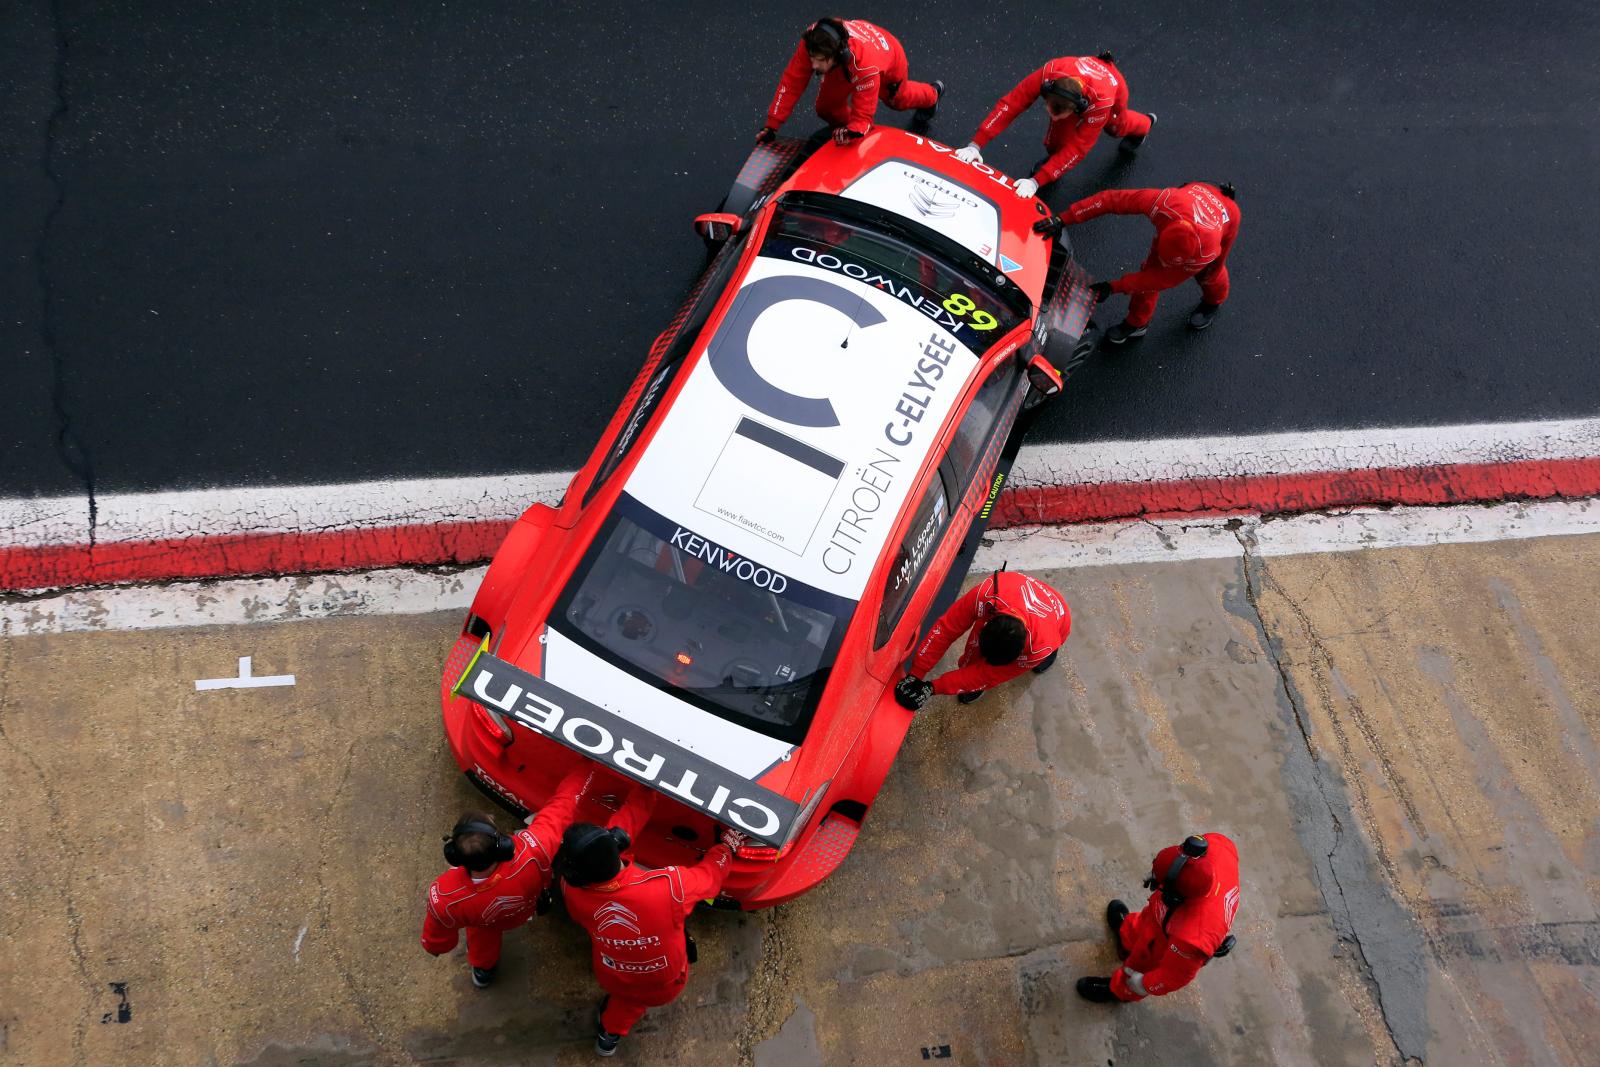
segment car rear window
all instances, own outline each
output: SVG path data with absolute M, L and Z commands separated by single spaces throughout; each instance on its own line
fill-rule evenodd
M 794 745 L 804 739 L 855 605 L 850 600 L 810 587 L 766 564 L 739 554 L 623 495 L 557 603 L 550 625 L 614 666 L 719 716 Z

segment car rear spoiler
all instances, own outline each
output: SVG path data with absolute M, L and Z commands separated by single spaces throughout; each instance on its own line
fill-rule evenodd
M 480 704 L 540 735 L 772 846 L 781 848 L 797 828 L 799 804 L 736 774 L 629 721 L 487 653 L 487 637 L 455 685 L 452 693 Z

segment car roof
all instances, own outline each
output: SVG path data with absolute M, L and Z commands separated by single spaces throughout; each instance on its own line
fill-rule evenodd
M 944 421 L 979 368 L 981 355 L 957 337 L 959 323 L 913 291 L 855 271 L 843 273 L 846 253 L 822 262 L 756 256 L 738 280 L 738 292 L 713 332 L 699 340 L 679 392 L 626 481 L 625 492 L 728 556 L 749 557 L 792 580 L 857 601 Z

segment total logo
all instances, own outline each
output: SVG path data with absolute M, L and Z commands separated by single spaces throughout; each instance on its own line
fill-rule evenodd
M 997 183 L 1009 189 L 1013 188 L 1014 182 L 1007 176 L 984 163 L 978 162 L 966 163 L 962 161 L 964 165 L 972 168 Z M 954 158 L 955 149 L 941 143 L 915 135 L 911 135 L 916 142 L 927 147 L 936 152 L 949 155 Z

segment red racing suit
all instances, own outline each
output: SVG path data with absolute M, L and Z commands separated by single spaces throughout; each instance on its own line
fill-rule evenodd
M 1162 996 L 1183 988 L 1198 974 L 1228 934 L 1240 903 L 1239 860 L 1236 846 L 1225 834 L 1206 833 L 1207 856 L 1190 864 L 1208 863 L 1212 869 L 1211 889 L 1204 896 L 1186 900 L 1174 910 L 1167 907 L 1158 888 L 1141 911 L 1124 920 L 1118 936 L 1128 955 L 1111 980 L 1112 993 L 1122 1001 L 1136 1001 L 1148 996 Z M 1163 851 L 1152 868 L 1163 868 L 1171 863 L 1168 849 Z
M 932 107 L 939 97 L 932 84 L 908 80 L 908 59 L 900 42 L 889 32 L 865 20 L 841 20 L 850 40 L 848 54 L 824 75 L 815 102 L 816 113 L 829 125 L 864 135 L 870 129 L 880 99 L 894 110 Z M 781 78 L 767 114 L 766 125 L 777 130 L 791 114 L 813 75 L 806 45 L 802 37 Z
M 1041 186 L 1050 184 L 1084 159 L 1102 132 L 1114 137 L 1141 136 L 1150 132 L 1150 116 L 1128 109 L 1128 84 L 1113 63 L 1095 57 L 1064 56 L 1053 59 L 1026 77 L 996 103 L 971 140 L 981 148 L 1005 130 L 1013 120 L 1041 97 L 1043 82 L 1067 77 L 1078 78 L 1091 104 L 1082 114 L 1071 112 L 1050 119 L 1043 145 L 1049 154 L 1032 178 Z
M 611 881 L 581 888 L 562 883 L 568 915 L 589 933 L 592 945 L 592 967 L 599 983 L 609 996 L 600 1023 L 608 1033 L 626 1035 L 648 1008 L 668 1004 L 682 992 L 688 977 L 685 920 L 700 900 L 712 898 L 719 892 L 729 870 L 733 852 L 725 845 L 717 844 L 692 868 L 672 866 L 653 870 L 629 864 Z
M 1062 596 L 1048 585 L 1023 573 L 1002 571 L 984 580 L 956 601 L 934 625 L 916 652 L 910 673 L 924 679 L 961 633 L 971 631 L 957 668 L 933 680 L 934 693 L 946 695 L 982 691 L 1019 676 L 1044 662 L 1063 644 L 1071 629 L 1071 614 Z M 997 613 L 1021 617 L 1029 632 L 1022 656 L 1010 664 L 995 667 L 984 660 L 979 649 L 980 623 Z
M 1062 220 L 1071 225 L 1108 213 L 1146 215 L 1156 228 L 1156 236 L 1140 269 L 1110 282 L 1112 292 L 1131 294 L 1127 322 L 1133 326 L 1147 325 L 1154 312 L 1160 291 L 1174 287 L 1192 277 L 1199 283 L 1204 302 L 1219 305 L 1226 301 L 1230 289 L 1226 261 L 1237 236 L 1241 217 L 1237 203 L 1212 183 L 1192 182 L 1182 186 L 1163 189 L 1107 190 L 1078 200 L 1061 213 Z M 1190 225 L 1199 242 L 1177 263 L 1164 262 L 1158 252 L 1164 232 L 1182 222 Z
M 530 825 L 514 834 L 515 853 L 511 859 L 498 864 L 487 878 L 475 879 L 465 867 L 453 867 L 438 877 L 430 887 L 421 939 L 423 949 L 436 956 L 455 949 L 461 932 L 464 927 L 470 966 L 489 969 L 498 963 L 503 933 L 528 921 L 534 914 L 537 898 L 551 882 L 551 863 L 565 831 L 573 820 L 581 797 L 589 787 L 593 768 L 582 766 L 567 775 Z

